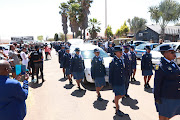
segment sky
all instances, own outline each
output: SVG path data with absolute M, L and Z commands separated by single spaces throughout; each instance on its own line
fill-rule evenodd
M 59 7 L 60 3 L 65 2 L 68 0 L 0 0 L 0 39 L 10 39 L 10 37 L 25 36 L 33 36 L 36 40 L 38 35 L 43 35 L 45 39 L 46 37 L 50 38 L 53 38 L 55 33 L 58 33 L 63 32 L 62 27 L 61 19 L 61 15 L 59 13 Z M 147 24 L 150 25 L 154 23 L 154 22 L 150 20 L 150 15 L 148 12 L 148 8 L 153 5 L 157 5 L 163 0 L 107 0 L 107 15 L 108 19 L 107 22 L 112 28 L 114 34 L 119 27 L 129 18 L 131 18 L 131 19 L 135 16 L 144 18 L 147 20 Z M 99 21 L 101 22 L 101 34 L 104 34 L 105 28 L 105 0 L 94 0 L 90 9 L 91 14 L 90 12 L 89 18 L 95 18 Z M 70 27 L 68 31 L 68 34 L 71 34 Z M 173 26 L 174 23 L 169 24 Z M 180 2 L 180 0 L 175 0 L 179 2 Z

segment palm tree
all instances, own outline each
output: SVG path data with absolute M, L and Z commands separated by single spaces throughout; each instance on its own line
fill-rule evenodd
M 67 23 L 68 13 L 67 15 L 68 11 L 68 7 L 67 3 L 63 2 L 65 3 L 61 3 L 60 7 L 59 5 L 60 10 L 59 14 L 60 13 L 62 17 L 62 21 L 63 31 L 65 35 L 65 43 L 67 41 L 67 37 L 68 29 Z
M 79 17 L 79 24 L 82 31 L 83 29 L 83 39 L 85 39 L 85 31 L 88 27 L 88 16 L 90 13 L 89 9 L 91 6 L 91 2 L 92 4 L 93 0 L 78 0 L 78 3 L 81 5 Z
M 159 22 L 159 24 L 161 28 L 161 37 L 164 41 L 165 33 L 165 29 L 169 22 L 175 22 L 179 20 L 180 18 L 180 4 L 177 2 L 173 0 L 166 0 L 162 1 L 159 5 L 160 6 L 155 7 L 157 6 L 153 6 L 149 8 L 149 11 L 151 15 L 151 19 L 156 21 L 158 24 Z M 157 15 L 158 16 L 153 15 L 156 13 Z M 156 12 L 154 12 L 155 10 Z
M 75 32 L 75 36 L 76 38 L 79 30 L 78 18 L 80 6 L 78 3 L 70 3 L 69 5 L 69 9 L 68 13 L 69 17 L 71 30 L 73 33 L 73 37 L 74 39 L 74 34 Z
M 152 20 L 156 22 L 156 25 L 158 23 L 160 18 L 160 14 L 159 11 L 158 6 L 151 6 L 153 7 L 149 7 L 149 11 L 151 14 L 151 16 L 150 16 Z
M 97 19 L 93 18 L 94 19 L 90 19 L 89 22 L 89 29 L 88 30 L 90 34 L 92 39 L 96 38 L 97 37 L 97 33 L 100 32 L 101 28 L 98 26 L 101 24 L 98 20 L 97 22 Z

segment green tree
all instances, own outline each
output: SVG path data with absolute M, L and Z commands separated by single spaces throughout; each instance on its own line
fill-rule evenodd
M 114 34 L 118 37 L 122 36 L 122 31 L 119 29 L 117 29 L 116 33 Z
M 76 3 L 72 3 L 75 1 L 71 1 L 69 4 L 69 9 L 68 13 L 69 17 L 71 30 L 73 33 L 73 39 L 74 37 L 74 32 L 75 34 L 76 39 L 78 36 L 77 35 L 79 31 L 78 17 L 80 9 L 80 5 L 79 4 L 75 2 Z
M 160 17 L 159 9 L 158 6 L 151 6 L 153 7 L 149 7 L 149 12 L 151 13 L 150 17 L 154 22 L 155 20 L 156 24 L 158 24 Z
M 59 37 L 60 41 L 65 41 L 65 35 L 62 33 L 61 32 L 59 36 L 60 38 Z
M 107 38 L 112 37 L 113 37 L 113 34 L 111 26 L 108 25 L 105 31 L 105 36 L 107 36 Z
M 134 31 L 135 36 L 136 35 L 138 31 L 143 30 L 145 29 L 146 25 L 145 25 L 147 22 L 145 19 L 137 17 L 135 17 L 131 20 L 132 19 L 128 19 L 128 21 L 126 22 L 128 22 L 130 26 L 130 29 L 133 33 Z
M 83 32 L 83 39 L 85 39 L 86 33 L 87 32 L 85 32 L 88 27 L 88 16 L 90 13 L 89 8 L 90 8 L 93 1 L 94 0 L 78 0 L 78 2 L 80 5 L 79 14 L 78 19 L 79 17 L 79 25 L 81 29 Z
M 59 40 L 58 35 L 59 34 L 55 33 L 54 38 L 55 41 L 58 41 Z
M 149 11 L 151 15 L 151 19 L 155 21 L 156 21 L 157 24 L 158 22 L 161 28 L 161 37 L 164 41 L 165 33 L 165 29 L 167 25 L 171 22 L 175 22 L 179 20 L 180 18 L 180 4 L 177 2 L 173 0 L 166 0 L 162 1 L 158 6 L 151 6 L 149 9 Z M 155 12 L 158 15 L 156 16 L 155 17 Z
M 37 39 L 41 41 L 43 40 L 43 35 L 39 35 L 41 36 L 37 36 Z
M 101 31 L 101 28 L 98 26 L 101 24 L 97 19 L 93 18 L 94 19 L 90 19 L 89 22 L 89 29 L 88 30 L 90 34 L 92 39 L 96 38 L 97 37 L 97 33 Z
M 68 7 L 69 7 L 67 3 L 63 2 L 64 3 L 61 3 L 60 7 L 59 5 L 60 10 L 59 14 L 60 13 L 62 17 L 62 21 L 63 31 L 65 35 L 65 43 L 67 40 L 68 26 L 67 26 L 68 12 Z
M 126 20 L 122 26 L 121 26 L 120 30 L 122 35 L 123 35 L 127 36 L 127 32 L 129 32 L 129 28 L 126 23 Z

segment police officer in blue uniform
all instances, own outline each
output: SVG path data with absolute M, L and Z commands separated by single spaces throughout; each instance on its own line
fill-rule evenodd
M 156 65 L 155 68 L 154 88 L 154 95 L 157 112 L 159 113 L 159 120 L 168 120 L 176 115 L 180 115 L 180 69 L 178 65 L 174 62 L 174 60 L 176 57 L 176 53 L 172 47 L 168 44 L 164 44 L 164 45 L 160 47 L 160 51 L 163 56 L 161 59 L 160 64 Z
M 84 61 L 81 55 L 80 54 L 80 49 L 79 48 L 75 48 L 75 50 L 76 54 L 72 57 L 71 64 L 71 69 L 70 69 L 73 75 L 74 79 L 76 79 L 76 80 L 79 90 L 82 90 L 80 86 L 80 84 L 82 80 L 84 77 L 84 72 L 85 66 L 84 65 Z
M 121 47 L 118 45 L 119 46 L 115 46 L 114 49 L 115 54 L 114 58 L 110 64 L 109 67 L 109 83 L 112 85 L 113 91 L 115 94 L 114 102 L 115 102 L 116 109 L 116 113 L 118 116 L 122 116 L 125 114 L 121 111 L 120 111 L 118 102 L 120 101 L 118 100 L 124 97 L 126 93 L 125 82 L 125 67 L 122 57 L 123 52 L 122 51 Z
M 151 50 L 151 48 L 148 44 L 146 47 L 146 53 L 142 56 L 141 65 L 142 74 L 144 77 L 144 85 L 145 89 L 150 88 L 151 88 L 149 84 L 149 82 L 151 78 L 152 74 L 153 76 L 152 68 L 153 70 L 152 60 L 152 56 L 150 52 Z
M 68 52 L 70 52 L 70 48 L 68 47 L 66 47 L 66 53 L 64 55 L 63 66 L 65 69 L 65 73 L 69 80 L 69 84 L 73 85 L 72 84 L 72 78 L 70 70 L 71 60 L 71 54 Z
M 125 97 L 129 97 L 128 92 L 129 85 L 130 81 L 131 71 L 131 57 L 129 51 L 129 47 L 127 46 L 122 46 L 124 47 L 123 58 L 125 66 L 125 84 L 126 92 Z
M 113 57 L 114 57 L 114 51 L 113 53 L 114 48 L 112 46 L 112 42 L 109 42 L 109 46 L 107 50 L 107 53 L 110 53 L 110 56 Z
M 137 60 L 136 59 L 136 55 L 134 51 L 134 46 L 130 46 L 130 50 L 131 60 L 131 70 L 132 72 L 131 77 L 131 81 L 136 81 L 135 77 L 136 71 Z
M 59 62 L 60 64 L 60 68 L 63 68 L 64 79 L 65 77 L 65 69 L 63 65 L 64 57 L 65 51 L 65 47 L 66 46 L 62 45 L 61 50 L 58 51 Z
M 96 90 L 98 97 L 97 95 L 97 100 L 100 101 L 104 100 L 101 98 L 100 90 L 106 85 L 105 79 L 106 71 L 103 61 L 103 58 L 99 56 L 100 52 L 99 49 L 94 49 L 94 52 L 95 56 L 94 56 L 92 61 L 91 64 L 91 76 L 93 80 L 94 78 L 95 82 Z
M 100 44 L 100 48 L 103 48 L 101 49 L 105 50 L 105 48 L 102 42 Z

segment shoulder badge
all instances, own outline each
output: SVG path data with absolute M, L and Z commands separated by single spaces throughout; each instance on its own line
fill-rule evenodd
M 111 63 L 113 59 L 111 59 L 109 63 Z
M 156 65 L 155 68 L 155 70 L 159 70 L 159 65 Z
M 171 71 L 173 69 L 171 67 L 167 67 L 169 68 L 167 69 Z

